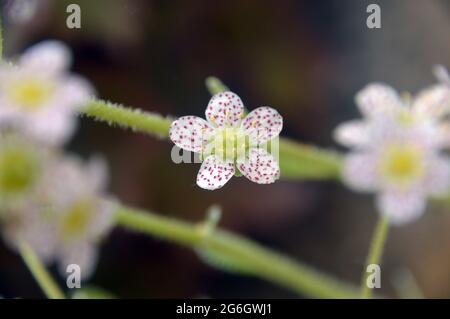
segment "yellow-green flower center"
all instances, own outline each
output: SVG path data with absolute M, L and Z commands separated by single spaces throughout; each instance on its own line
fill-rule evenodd
M 425 168 L 423 153 L 421 149 L 416 146 L 407 144 L 395 144 L 397 145 L 392 145 L 386 148 L 381 163 L 381 171 L 383 176 L 392 182 L 403 184 L 413 181 L 424 174 Z
M 13 84 L 10 89 L 10 95 L 12 100 L 23 108 L 30 111 L 34 111 L 39 109 L 50 97 L 52 93 L 52 89 L 49 84 L 35 79 L 29 79 L 27 80 L 23 80 Z
M 90 201 L 81 201 L 76 203 L 70 208 L 68 213 L 63 222 L 61 230 L 63 235 L 66 239 L 71 239 L 85 233 L 93 215 L 93 203 Z
M 400 123 L 401 124 L 406 126 L 414 124 L 417 120 L 416 116 L 411 112 L 408 110 L 402 110 L 398 115 L 398 119 Z
M 9 195 L 14 194 L 19 194 L 26 191 L 33 186 L 38 174 L 38 162 L 36 156 L 29 150 L 22 146 L 15 146 L 11 145 L 6 147 L 0 151 L 0 193 Z
M 230 161 L 235 162 L 239 159 L 244 158 L 249 146 L 249 140 L 248 136 L 243 131 L 238 128 L 227 128 L 218 130 L 214 137 L 213 142 L 214 150 L 214 154 L 224 161 Z

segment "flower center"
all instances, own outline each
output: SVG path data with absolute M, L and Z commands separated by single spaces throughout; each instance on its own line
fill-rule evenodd
M 37 158 L 28 150 L 26 148 L 14 146 L 7 146 L 4 150 L 0 150 L 0 193 L 7 194 L 18 194 L 27 191 L 34 183 L 38 174 L 38 167 Z
M 218 130 L 214 137 L 213 143 L 214 147 L 214 154 L 220 158 L 225 162 L 229 161 L 236 162 L 237 160 L 245 157 L 246 150 L 248 150 L 249 143 L 249 139 L 245 132 L 238 128 L 223 128 L 225 129 Z
M 400 144 L 389 146 L 384 153 L 381 165 L 382 174 L 390 181 L 403 184 L 411 182 L 424 174 L 425 168 L 422 151 L 417 147 L 413 145 L 407 145 Z
M 12 86 L 11 91 L 11 97 L 14 102 L 18 104 L 22 107 L 27 110 L 33 111 L 37 110 L 48 100 L 51 95 L 52 91 L 51 87 L 46 83 L 33 79 L 29 79 L 20 81 Z
M 93 210 L 93 203 L 90 201 L 81 201 L 74 204 L 69 210 L 68 214 L 65 218 L 62 225 L 62 233 L 65 238 L 70 239 L 84 233 L 90 223 Z
M 398 119 L 400 123 L 401 124 L 407 126 L 411 125 L 415 123 L 417 119 L 416 118 L 411 112 L 406 110 L 402 110 L 398 115 Z

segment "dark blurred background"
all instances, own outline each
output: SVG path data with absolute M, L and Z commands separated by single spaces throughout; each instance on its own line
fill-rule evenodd
M 249 109 L 264 105 L 273 106 L 283 115 L 285 124 L 282 134 L 300 141 L 337 149 L 331 138 L 331 132 L 338 123 L 358 116 L 353 100 L 354 94 L 371 80 L 387 82 L 401 91 L 415 91 L 434 82 L 431 69 L 434 64 L 450 65 L 450 0 L 387 0 L 271 1 L 267 0 L 229 1 L 59 0 L 2 0 L 6 55 L 13 56 L 34 43 L 49 38 L 61 39 L 71 46 L 75 55 L 74 70 L 90 78 L 102 98 L 166 115 L 202 115 L 210 97 L 204 86 L 205 76 L 216 75 L 241 97 Z M 171 143 L 110 127 L 83 117 L 78 132 L 68 149 L 85 157 L 99 153 L 108 159 L 111 169 L 111 192 L 125 203 L 189 221 L 202 220 L 209 205 L 218 204 L 224 208 L 221 225 L 341 278 L 358 284 L 377 216 L 371 196 L 352 193 L 336 182 L 278 182 L 269 186 L 260 186 L 235 177 L 221 190 L 210 192 L 197 187 L 194 180 L 200 165 L 174 164 L 170 159 Z M 125 231 L 117 228 L 102 247 L 100 262 L 91 283 L 124 298 L 206 297 L 297 297 L 287 291 L 256 279 L 236 276 L 212 269 L 201 262 L 191 250 Z M 391 230 L 382 271 L 382 292 L 393 297 L 409 296 L 417 283 L 427 297 L 450 297 L 450 216 L 446 208 L 433 204 L 420 221 Z M 0 243 L 0 295 L 7 297 L 42 297 L 42 294 L 18 256 Z M 372 2 L 381 6 L 382 29 L 368 29 L 366 8 Z M 72 3 L 80 4 L 82 29 L 68 29 L 66 7 Z

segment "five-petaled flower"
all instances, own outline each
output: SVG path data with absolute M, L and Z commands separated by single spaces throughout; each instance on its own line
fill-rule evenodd
M 73 156 L 55 156 L 50 158 L 41 169 L 37 183 L 38 187 L 21 205 L 10 208 L 1 218 L 5 240 L 13 249 L 17 249 L 21 241 L 26 241 L 46 264 L 57 260 L 61 274 L 66 274 L 66 267 L 70 264 L 80 265 L 82 277 L 87 278 L 93 273 L 97 260 L 98 251 L 97 246 L 102 238 L 108 234 L 114 223 L 114 216 L 115 202 L 105 192 L 108 176 L 105 163 L 99 158 L 92 159 L 85 164 L 81 159 Z
M 0 65 L 0 127 L 4 127 L 18 129 L 31 138 L 44 143 L 58 146 L 65 142 L 73 133 L 76 122 L 76 111 L 86 103 L 93 94 L 93 87 L 82 77 L 67 73 L 72 59 L 70 50 L 63 43 L 56 41 L 45 41 L 28 49 L 18 60 L 16 64 L 4 63 Z
M 425 211 L 426 197 L 446 195 L 450 186 L 450 160 L 440 152 L 450 145 L 447 130 L 448 124 L 441 122 L 442 118 L 450 112 L 450 90 L 446 85 L 437 84 L 421 92 L 413 99 L 406 97 L 402 100 L 392 87 L 377 83 L 369 85 L 357 94 L 356 102 L 365 119 L 342 123 L 335 131 L 335 139 L 343 145 L 355 149 L 344 160 L 343 176 L 344 182 L 353 190 L 368 192 L 378 191 L 377 206 L 380 213 L 388 217 L 391 223 L 400 224 L 416 219 Z
M 194 116 L 184 116 L 173 122 L 171 126 L 169 135 L 172 141 L 180 148 L 200 154 L 204 160 L 197 176 L 197 183 L 201 188 L 212 190 L 220 188 L 238 171 L 250 180 L 259 184 L 268 184 L 278 180 L 280 173 L 279 165 L 273 154 L 269 153 L 266 146 L 268 142 L 277 137 L 282 130 L 283 120 L 280 114 L 271 107 L 259 107 L 244 117 L 244 106 L 239 96 L 231 92 L 217 93 L 212 97 L 205 112 L 207 120 Z

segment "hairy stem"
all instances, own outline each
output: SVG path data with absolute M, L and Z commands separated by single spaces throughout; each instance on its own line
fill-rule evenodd
M 20 244 L 20 254 L 22 258 L 38 284 L 45 294 L 49 299 L 64 299 L 65 295 L 64 294 L 45 267 L 41 262 L 38 257 L 32 249 L 26 242 L 22 241 Z
M 384 248 L 388 234 L 389 224 L 388 220 L 385 216 L 381 216 L 378 222 L 372 238 L 370 249 L 366 262 L 366 268 L 363 271 L 361 286 L 361 298 L 368 299 L 372 297 L 372 293 L 373 289 L 368 286 L 367 281 L 369 274 L 367 271 L 367 266 L 374 264 L 380 265 Z
M 118 211 L 118 224 L 124 228 L 183 245 L 196 249 L 205 249 L 230 261 L 235 261 L 239 264 L 238 268 L 246 268 L 246 273 L 282 286 L 302 295 L 320 298 L 354 298 L 359 295 L 356 288 L 290 259 L 280 254 L 265 248 L 254 242 L 229 232 L 217 229 L 206 233 L 202 225 L 186 223 L 152 213 L 125 207 L 120 207 Z
M 286 138 L 280 138 L 279 147 L 279 159 L 282 179 L 339 179 L 340 175 L 341 162 L 340 155 L 335 152 L 321 149 L 311 146 L 302 144 Z M 96 100 L 88 104 L 82 111 L 82 113 L 97 120 L 107 123 L 111 125 L 115 125 L 135 131 L 157 136 L 161 138 L 168 138 L 169 130 L 171 124 L 173 120 L 162 116 L 156 113 L 142 111 L 100 100 Z M 219 86 L 213 89 L 217 90 L 224 87 Z M 217 86 L 217 83 L 208 85 L 211 86 Z
M 169 128 L 172 120 L 164 117 L 156 113 L 142 111 L 138 109 L 134 109 L 102 100 L 93 100 L 81 111 L 86 115 L 96 120 L 108 123 L 110 125 L 115 125 L 135 131 L 149 134 L 164 138 L 168 137 Z

